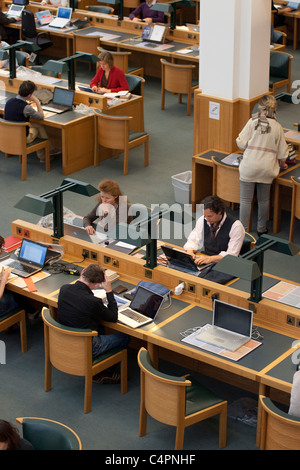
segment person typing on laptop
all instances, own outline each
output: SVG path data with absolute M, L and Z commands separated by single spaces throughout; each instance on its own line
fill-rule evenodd
M 125 334 L 118 332 L 106 335 L 101 333 L 100 324 L 101 320 L 112 322 L 118 322 L 118 307 L 112 290 L 110 281 L 106 278 L 104 270 L 97 264 L 91 264 L 81 272 L 79 280 L 73 284 L 67 284 L 61 287 L 58 299 L 58 321 L 64 325 L 76 328 L 84 328 L 98 331 L 98 336 L 93 338 L 93 346 L 92 348 L 93 358 L 107 351 L 117 347 L 127 347 L 130 338 Z M 118 383 L 120 378 L 116 372 L 112 371 L 108 371 L 97 375 L 93 380 L 99 383 Z M 103 303 L 101 299 L 95 296 L 92 291 L 100 286 L 106 291 L 107 301 L 107 308 Z
M 228 254 L 235 256 L 239 255 L 245 235 L 245 231 L 240 221 L 233 218 L 226 213 L 226 207 L 223 201 L 218 196 L 208 196 L 201 202 L 204 206 L 204 215 L 197 220 L 195 227 L 189 236 L 184 248 L 195 260 L 195 264 L 202 264 L 215 263 L 219 261 Z M 203 254 L 196 256 L 195 253 L 203 246 Z
M 44 113 L 39 100 L 34 94 L 36 87 L 35 83 L 29 80 L 27 80 L 22 82 L 19 88 L 17 96 L 8 100 L 5 106 L 4 115 L 4 119 L 13 122 L 28 122 L 27 131 L 27 144 L 32 143 L 37 138 L 43 138 L 48 139 L 47 133 L 44 127 L 40 124 L 29 121 L 32 118 L 40 121 L 44 119 Z M 37 150 L 37 155 L 41 162 L 45 162 L 45 149 Z M 54 148 L 50 142 L 50 154 L 52 157 L 58 154 L 60 151 Z M 31 101 L 36 106 L 36 110 L 30 103 Z
M 2 12 L 0 7 L 0 34 L 2 38 L 6 40 L 11 44 L 15 43 L 19 38 L 19 33 L 18 29 L 14 29 L 9 27 L 9 24 L 17 22 L 21 20 L 21 18 L 19 17 L 11 18 L 13 17 L 8 17 L 6 14 Z

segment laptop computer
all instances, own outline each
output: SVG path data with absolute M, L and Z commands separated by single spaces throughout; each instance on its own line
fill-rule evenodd
M 253 312 L 250 310 L 235 306 L 219 300 L 215 300 L 213 307 L 213 320 L 212 325 L 210 325 L 196 336 L 197 340 L 217 346 L 227 350 L 234 351 L 251 339 L 253 316 Z
M 48 111 L 54 112 L 59 114 L 67 111 L 72 109 L 74 98 L 75 91 L 74 90 L 70 90 L 65 88 L 55 87 L 54 90 L 53 97 L 52 101 L 47 104 L 42 106 L 43 110 Z
M 53 19 L 53 17 L 49 10 L 42 10 L 44 11 L 40 11 L 36 12 L 36 17 L 38 20 L 41 26 L 48 25 Z
M 64 224 L 64 235 L 67 235 L 72 236 L 79 239 L 97 244 L 99 244 L 103 242 L 107 238 L 106 234 L 103 234 L 96 231 L 95 233 L 91 235 L 86 231 L 84 227 L 79 227 L 71 224 L 65 223 Z
M 9 18 L 14 18 L 21 17 L 22 13 L 23 9 L 24 11 L 25 6 L 15 4 L 11 4 L 7 12 L 6 11 L 6 16 Z
M 49 24 L 50 27 L 61 28 L 65 28 L 70 21 L 71 20 L 72 12 L 72 8 L 59 7 L 58 10 L 56 18 Z
M 204 269 L 212 263 L 200 265 L 196 264 L 193 259 L 192 256 L 187 253 L 171 247 L 162 245 L 161 248 L 163 252 L 167 258 L 169 267 L 188 273 L 198 276 L 203 269 Z
M 37 272 L 41 271 L 44 266 L 47 252 L 48 249 L 46 245 L 43 245 L 33 241 L 27 239 L 23 239 L 22 242 L 17 260 L 11 258 L 11 259 L 5 261 L 5 265 L 12 269 L 12 273 L 16 274 L 24 278 L 31 276 Z
M 131 327 L 134 328 L 140 327 L 153 321 L 157 315 L 163 302 L 164 298 L 162 295 L 153 292 L 141 286 L 138 286 L 134 296 L 129 305 L 129 306 L 119 308 L 118 315 L 118 321 Z

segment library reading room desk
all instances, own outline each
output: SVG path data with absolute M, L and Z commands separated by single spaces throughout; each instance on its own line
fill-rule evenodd
M 37 121 L 46 127 L 49 137 L 56 146 L 62 149 L 62 169 L 63 175 L 68 175 L 94 164 L 95 136 L 95 118 L 94 114 L 83 114 L 73 111 L 68 111 L 60 114 L 48 113 L 48 116 L 42 121 Z M 78 105 L 81 103 L 87 106 L 93 106 L 99 109 L 106 114 L 124 116 L 133 116 L 130 125 L 131 129 L 139 132 L 144 130 L 143 96 L 134 95 L 127 101 L 108 107 L 107 100 L 104 96 L 82 91 L 75 91 L 74 104 Z M 2 81 L 2 85 L 0 93 L 0 99 L 7 99 L 16 95 L 20 84 L 24 80 L 20 78 L 11 79 L 0 75 L 0 81 Z M 35 82 L 38 89 L 45 88 L 53 91 L 54 86 L 65 87 L 68 85 L 65 80 L 57 80 L 55 84 L 51 84 L 47 81 L 43 82 L 43 77 L 41 77 L 39 82 L 35 77 Z M 98 161 L 102 161 L 110 157 L 109 149 L 101 149 Z M 0 102 L 0 113 L 4 108 L 4 101 Z M 91 104 L 88 100 L 92 100 Z
M 292 358 L 298 346 L 297 341 L 300 337 L 300 329 L 295 326 L 300 318 L 299 308 L 289 306 L 264 298 L 258 303 L 249 302 L 249 286 L 240 280 L 235 280 L 230 286 L 218 284 L 184 273 L 187 289 L 179 296 L 172 296 L 171 304 L 164 303 L 154 322 L 136 329 L 132 329 L 120 323 L 103 323 L 107 331 L 117 330 L 130 334 L 132 347 L 138 347 L 145 342 L 156 366 L 160 357 L 185 367 L 256 393 L 260 390 L 287 403 L 296 366 L 292 363 Z M 232 356 L 213 353 L 182 341 L 186 335 L 194 329 L 212 321 L 212 294 L 216 295 L 223 301 L 246 308 L 251 308 L 254 312 L 254 323 L 257 327 L 261 336 L 258 340 L 261 344 L 255 349 L 238 360 L 233 360 Z M 116 271 L 119 275 L 119 280 L 113 282 L 113 287 L 120 283 L 128 288 L 133 288 L 141 279 L 160 283 L 173 290 L 182 278 L 182 273 L 168 267 L 159 265 L 153 269 L 146 268 L 144 259 L 122 253 L 105 246 L 96 245 L 67 235 L 58 240 L 64 249 L 64 262 L 78 263 L 79 269 L 94 261 L 82 260 L 82 248 L 96 253 L 97 262 L 104 267 Z M 52 274 L 36 283 L 37 292 L 30 292 L 25 288 L 14 285 L 14 281 L 8 284 L 9 289 L 47 305 L 56 316 L 58 292 L 62 284 L 76 281 L 78 277 L 65 274 Z M 21 220 L 15 220 L 12 224 L 12 235 L 21 237 L 26 231 L 32 240 L 53 244 L 52 231 Z M 266 275 L 265 285 L 269 286 L 280 281 L 278 277 Z M 287 322 L 287 315 L 297 320 L 294 324 Z
M 193 211 L 196 211 L 196 205 L 201 203 L 202 199 L 207 196 L 213 194 L 214 168 L 212 157 L 215 157 L 219 162 L 229 154 L 227 153 L 212 149 L 193 156 L 192 161 L 192 181 L 191 200 Z M 291 211 L 291 202 L 292 184 L 291 176 L 300 177 L 300 161 L 298 156 L 296 165 L 291 166 L 286 170 L 281 170 L 278 176 L 273 182 L 271 195 L 272 199 L 273 213 L 273 233 L 277 233 L 280 231 L 281 211 L 286 210 Z M 238 167 L 226 164 L 226 167 L 232 168 L 232 171 L 236 171 Z

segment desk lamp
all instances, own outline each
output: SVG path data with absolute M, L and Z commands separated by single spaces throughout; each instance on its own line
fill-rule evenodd
M 0 51 L 0 60 L 4 60 L 8 58 L 9 60 L 9 66 L 10 78 L 12 79 L 16 78 L 16 50 L 21 48 L 27 50 L 25 51 L 34 52 L 40 50 L 40 47 L 28 41 L 17 41 L 15 44 L 11 45 Z M 6 53 L 7 55 L 3 55 L 3 53 Z
M 88 62 L 95 63 L 99 61 L 99 58 L 93 54 L 84 52 L 76 51 L 74 55 L 60 60 L 59 62 L 63 62 L 67 64 L 68 68 L 68 88 L 72 90 L 75 90 L 75 60 L 80 59 L 81 59 Z
M 59 187 L 51 190 L 39 196 L 35 196 L 31 194 L 25 195 L 14 207 L 37 215 L 44 216 L 53 213 L 53 229 L 54 231 L 52 237 L 56 238 L 60 238 L 64 236 L 63 221 L 63 192 L 70 191 L 89 197 L 99 193 L 98 189 L 89 184 L 69 178 L 65 178 Z M 52 202 L 48 199 L 52 197 Z
M 119 223 L 115 229 L 107 234 L 108 237 L 134 245 L 138 247 L 146 246 L 146 261 L 145 268 L 154 269 L 157 265 L 157 221 L 162 218 L 168 216 L 170 217 L 169 221 L 181 220 L 182 223 L 182 212 L 181 208 L 174 207 L 169 208 L 168 206 L 164 207 L 159 206 L 152 211 L 150 211 L 147 217 L 134 223 L 134 219 L 130 224 Z M 152 228 L 154 226 L 155 234 L 153 237 Z
M 149 8 L 152 10 L 165 12 L 163 13 L 170 13 L 170 29 L 172 30 L 176 28 L 176 7 L 179 6 L 193 6 L 196 4 L 192 1 L 188 0 L 179 0 L 175 1 L 173 0 L 173 1 L 166 3 L 156 3 Z
M 249 300 L 258 303 L 262 298 L 262 280 L 263 272 L 264 252 L 269 249 L 275 251 L 292 256 L 296 255 L 300 250 L 298 246 L 290 241 L 267 235 L 262 235 L 257 241 L 255 247 L 251 250 L 239 257 L 227 255 L 214 266 L 214 270 L 235 276 L 247 280 L 251 281 L 251 294 Z

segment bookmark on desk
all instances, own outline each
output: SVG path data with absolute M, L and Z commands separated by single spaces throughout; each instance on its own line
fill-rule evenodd
M 36 292 L 37 290 L 37 289 L 33 281 L 29 276 L 28 278 L 24 278 L 25 284 L 26 282 L 27 287 L 30 292 Z

